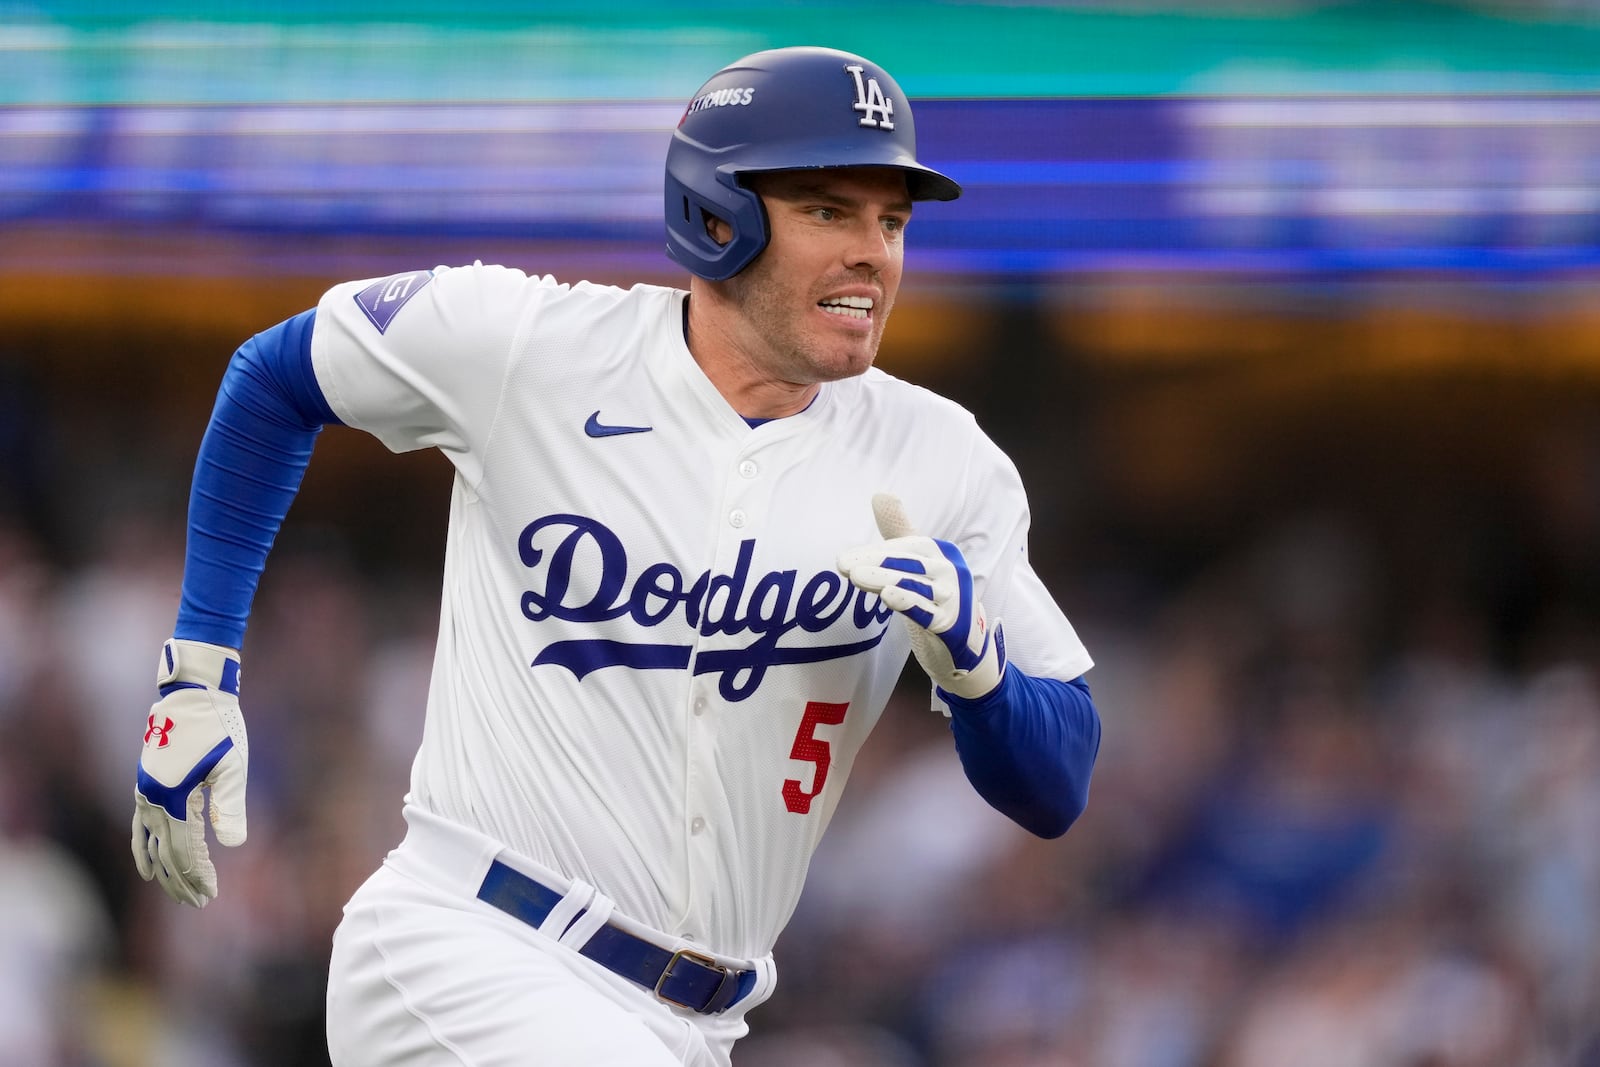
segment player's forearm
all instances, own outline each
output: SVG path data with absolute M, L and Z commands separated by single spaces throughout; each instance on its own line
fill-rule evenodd
M 253 337 L 236 352 L 226 372 L 198 454 L 190 498 L 182 595 L 174 636 L 238 649 L 241 645 L 250 606 L 269 551 L 303 478 L 317 434 L 325 423 L 336 422 L 310 368 L 309 348 L 315 313 L 310 310 Z
M 1051 838 L 1063 835 L 1086 807 L 1092 771 L 1101 739 L 1101 722 L 1086 683 L 1080 678 L 1070 683 L 1027 675 L 1013 665 L 1009 666 L 998 689 L 980 700 L 966 700 L 946 694 L 956 746 L 969 781 L 991 805 L 1037 836 Z

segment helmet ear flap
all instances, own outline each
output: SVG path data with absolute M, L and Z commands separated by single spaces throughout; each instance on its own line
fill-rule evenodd
M 669 170 L 666 176 L 666 198 L 669 216 L 667 231 L 669 255 L 680 262 L 691 265 L 695 274 L 712 281 L 726 280 L 749 265 L 767 245 L 770 235 L 765 208 L 758 194 L 733 180 L 731 185 L 725 181 L 703 183 L 697 188 L 681 180 Z M 728 224 L 732 236 L 725 242 L 720 242 L 709 232 L 712 218 Z M 707 197 L 700 189 L 713 189 L 716 197 Z

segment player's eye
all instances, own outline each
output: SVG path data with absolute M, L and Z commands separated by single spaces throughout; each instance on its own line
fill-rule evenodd
M 882 221 L 885 230 L 892 234 L 898 234 L 904 231 L 907 221 L 905 218 L 898 216 L 886 216 Z
M 819 206 L 811 209 L 811 214 L 820 221 L 830 222 L 838 218 L 838 211 L 831 207 Z

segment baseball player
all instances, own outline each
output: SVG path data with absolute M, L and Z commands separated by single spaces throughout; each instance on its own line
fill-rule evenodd
M 929 677 L 968 779 L 994 807 L 1039 836 L 1061 835 L 1084 808 L 1101 726 L 1082 676 L 1092 660 L 1028 563 L 1028 505 L 1015 468 L 960 406 L 871 368 L 902 277 L 904 232 L 916 201 L 956 199 L 958 184 L 916 161 L 912 108 L 893 78 L 869 59 L 823 48 L 787 48 L 750 55 L 715 74 L 690 101 L 666 155 L 667 253 L 690 272 L 689 289 L 566 284 L 499 266 L 440 267 L 334 286 L 313 308 L 250 339 L 230 361 L 196 462 L 180 614 L 163 649 L 137 777 L 132 848 L 139 871 L 180 901 L 201 907 L 219 891 L 203 828 L 206 811 L 222 845 L 243 843 L 248 746 L 240 705 L 240 649 L 256 582 L 324 424 L 358 427 L 396 451 L 438 447 L 455 466 L 440 622 L 424 732 L 404 806 L 405 838 L 348 903 L 333 943 L 327 1008 L 331 1057 L 336 1065 L 727 1065 L 748 1011 L 774 992 L 773 950 L 855 758 L 912 653 Z

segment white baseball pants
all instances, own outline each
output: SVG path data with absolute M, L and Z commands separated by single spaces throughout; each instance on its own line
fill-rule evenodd
M 776 979 L 770 958 L 745 963 L 761 972 L 753 993 L 721 1015 L 703 1015 L 671 1006 L 577 952 L 581 944 L 560 942 L 475 897 L 490 862 L 497 858 L 561 890 L 567 883 L 477 833 L 408 806 L 406 839 L 353 896 L 334 935 L 327 1002 L 328 1041 L 333 1067 L 727 1067 L 734 1042 L 748 1032 L 743 1013 L 770 996 Z M 662 934 L 658 943 L 669 946 L 673 939 Z

